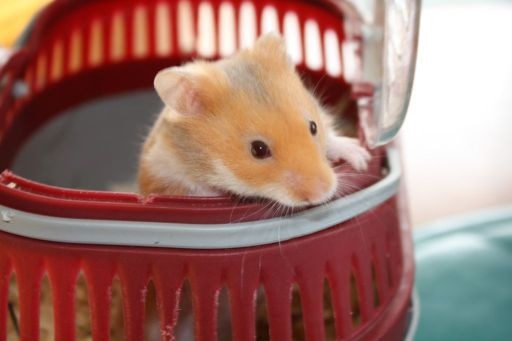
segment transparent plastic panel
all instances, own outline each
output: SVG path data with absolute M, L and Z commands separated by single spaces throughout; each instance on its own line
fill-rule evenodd
M 405 117 L 411 90 L 416 56 L 419 15 L 422 0 L 332 0 L 338 5 L 345 15 L 345 29 L 347 36 L 344 48 L 345 58 L 349 59 L 352 69 L 347 74 L 348 81 L 370 93 L 370 96 L 361 96 L 359 101 L 360 115 L 365 136 L 370 146 L 377 146 L 389 142 L 398 132 Z

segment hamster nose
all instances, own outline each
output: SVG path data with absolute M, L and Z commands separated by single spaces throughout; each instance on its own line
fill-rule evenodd
M 299 200 L 306 202 L 310 204 L 318 204 L 326 201 L 333 195 L 332 185 L 324 182 L 316 181 L 311 184 L 309 184 L 299 189 L 298 188 Z
M 318 204 L 322 203 L 326 201 L 332 197 L 334 193 L 335 183 L 330 179 L 300 179 L 300 180 L 296 178 L 291 187 L 291 189 L 296 200 L 302 203 L 307 204 Z

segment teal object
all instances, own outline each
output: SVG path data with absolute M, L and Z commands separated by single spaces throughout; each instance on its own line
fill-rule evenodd
M 415 235 L 416 273 L 416 287 L 419 298 L 420 315 L 418 327 L 414 341 L 490 341 L 512 340 L 512 207 L 459 218 L 451 219 L 423 228 Z

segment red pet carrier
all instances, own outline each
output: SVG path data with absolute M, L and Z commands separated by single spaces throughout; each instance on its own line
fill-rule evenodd
M 403 195 L 399 195 L 400 167 L 397 151 L 391 147 L 374 147 L 369 171 L 350 177 L 352 191 L 328 204 L 272 218 L 260 203 L 239 202 L 229 197 L 202 198 L 152 196 L 144 198 L 135 194 L 105 191 L 104 172 L 112 179 L 133 166 L 133 159 L 122 161 L 124 153 L 110 150 L 112 144 L 127 146 L 137 139 L 122 133 L 125 125 L 139 126 L 148 114 L 148 107 L 138 108 L 131 118 L 122 116 L 133 108 L 117 96 L 129 92 L 128 99 L 137 101 L 138 91 L 151 88 L 154 75 L 162 68 L 196 58 L 217 59 L 252 44 L 258 35 L 274 30 L 283 33 L 293 60 L 306 79 L 323 87 L 326 102 L 332 104 L 348 93 L 351 99 L 346 111 L 358 118 L 361 134 L 371 146 L 381 145 L 396 134 L 404 115 L 412 79 L 419 4 L 415 1 L 390 2 L 315 0 L 287 1 L 141 0 L 56 1 L 39 14 L 20 46 L 0 70 L 0 184 L 0 341 L 6 339 L 8 318 L 18 319 L 20 340 L 27 341 L 39 340 L 39 304 L 42 278 L 47 277 L 50 282 L 56 341 L 76 339 L 76 281 L 80 277 L 86 280 L 93 340 L 109 340 L 112 282 L 118 279 L 122 289 L 124 339 L 136 341 L 144 339 L 146 292 L 149 285 L 154 286 L 162 341 L 173 339 L 173 330 L 180 317 L 179 303 L 185 282 L 191 290 L 195 340 L 215 340 L 217 336 L 219 292 L 227 291 L 233 340 L 257 339 L 256 296 L 265 301 L 269 335 L 272 340 L 297 340 L 292 322 L 292 291 L 300 297 L 301 324 L 307 340 L 328 340 L 327 325 L 333 325 L 336 340 L 397 340 L 405 338 L 409 321 L 413 275 L 412 246 Z M 16 276 L 20 311 L 8 310 L 10 277 Z M 94 99 L 112 100 L 108 107 L 82 106 Z M 63 156 L 51 149 L 58 143 L 69 152 Z M 107 139 L 102 141 L 101 130 L 106 129 Z M 326 316 L 327 305 L 332 309 L 332 316 Z

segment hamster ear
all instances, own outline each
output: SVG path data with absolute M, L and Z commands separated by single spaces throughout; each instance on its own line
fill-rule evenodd
M 282 36 L 275 32 L 270 32 L 258 38 L 254 45 L 253 50 L 257 56 L 267 59 L 271 60 L 275 63 L 276 61 L 280 61 L 288 65 L 293 67 L 293 63 L 290 57 L 287 52 L 285 40 Z
M 201 97 L 200 90 L 197 78 L 198 77 L 191 72 L 187 71 L 180 67 L 173 67 L 159 71 L 154 80 L 154 86 L 159 96 L 165 104 L 173 109 L 177 112 L 184 115 L 196 115 L 204 113 L 204 104 Z

